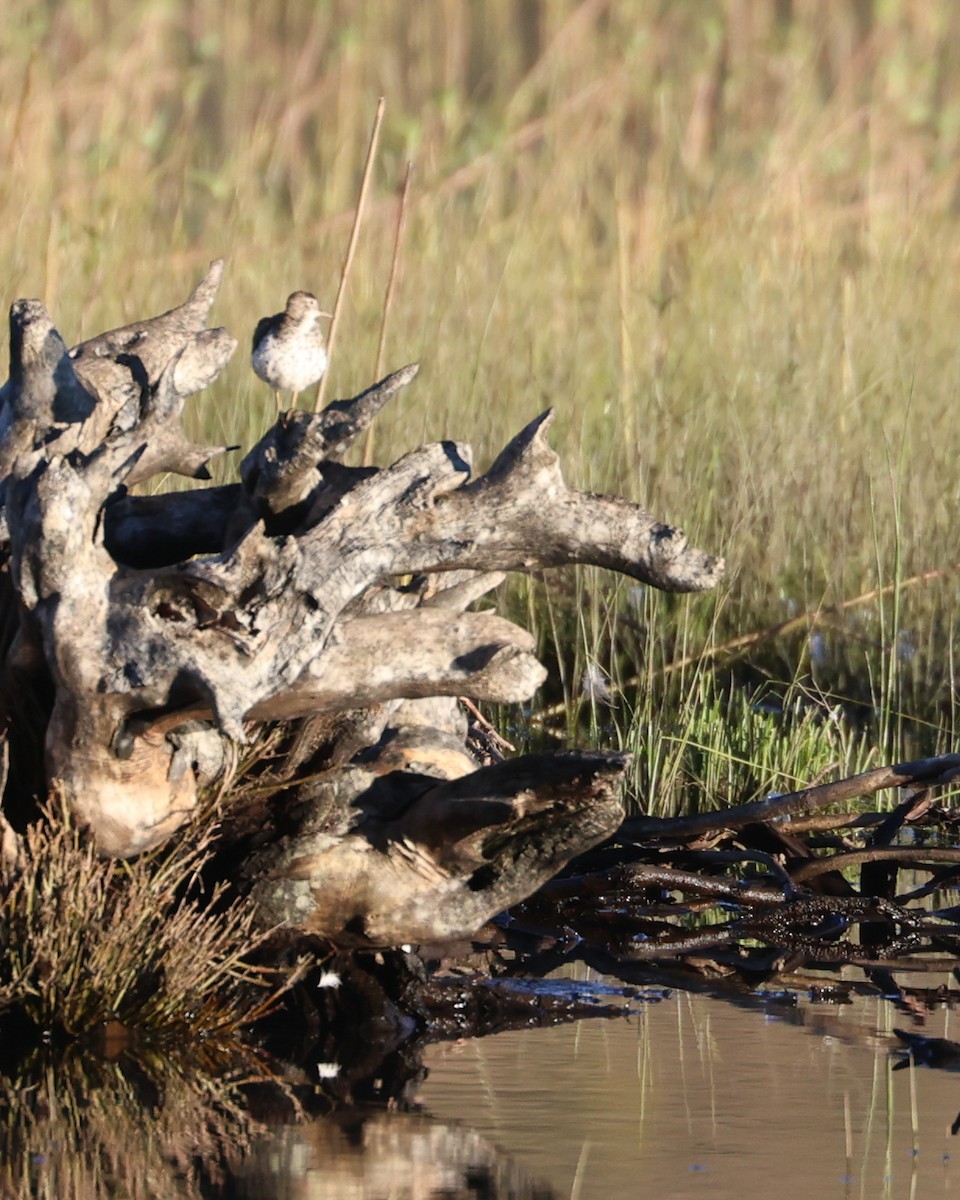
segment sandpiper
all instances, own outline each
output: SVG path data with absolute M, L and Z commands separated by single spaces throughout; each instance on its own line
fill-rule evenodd
M 298 291 L 289 295 L 284 312 L 263 318 L 258 323 L 253 337 L 251 362 L 255 373 L 273 388 L 278 414 L 281 410 L 280 393 L 288 389 L 293 393 L 290 407 L 295 407 L 298 394 L 321 379 L 327 365 L 327 354 L 319 319 L 332 316 L 321 309 L 315 296 L 309 292 Z

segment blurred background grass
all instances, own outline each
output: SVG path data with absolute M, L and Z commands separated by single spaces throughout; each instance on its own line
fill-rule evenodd
M 352 395 L 371 382 L 404 164 L 416 163 L 385 366 L 420 359 L 422 377 L 380 420 L 375 451 L 382 462 L 425 439 L 450 436 L 474 443 L 480 466 L 545 405 L 559 410 L 553 438 L 572 483 L 629 495 L 729 560 L 729 577 L 716 596 L 669 599 L 584 570 L 514 585 L 505 602 L 540 632 L 572 724 L 585 707 L 599 734 L 646 749 L 639 785 L 653 787 L 666 713 L 690 712 L 671 745 L 710 742 L 741 693 L 789 734 L 783 713 L 797 697 L 823 717 L 825 763 L 850 749 L 883 758 L 953 746 L 958 477 L 960 122 L 960 6 L 949 0 L 340 0 L 97 0 L 14 0 L 0 30 L 1 259 L 6 298 L 43 296 L 68 342 L 179 302 L 213 256 L 226 256 L 229 270 L 213 317 L 241 338 L 241 350 L 209 394 L 192 401 L 191 420 L 213 437 L 249 444 L 268 423 L 273 400 L 249 369 L 247 345 L 256 321 L 301 286 L 332 303 L 378 95 L 388 100 L 374 187 L 338 339 L 328 397 Z M 592 664 L 630 685 L 634 719 L 583 702 L 583 670 Z M 732 652 L 719 646 L 811 611 L 820 615 Z

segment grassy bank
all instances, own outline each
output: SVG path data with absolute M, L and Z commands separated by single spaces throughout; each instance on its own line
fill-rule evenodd
M 755 786 L 765 720 L 782 736 L 783 779 L 763 772 L 762 789 L 826 764 L 933 750 L 952 744 L 958 425 L 952 418 L 960 360 L 957 214 L 960 123 L 960 11 L 952 3 L 707 0 L 533 0 L 382 5 L 140 0 L 139 4 L 13 3 L 21 16 L 0 28 L 0 140 L 8 168 L 0 185 L 1 258 L 7 296 L 43 295 L 69 341 L 176 301 L 211 257 L 226 255 L 230 270 L 215 316 L 242 339 L 297 286 L 333 296 L 377 95 L 388 103 L 372 204 L 351 283 L 328 395 L 352 395 L 371 380 L 404 163 L 416 162 L 398 288 L 388 335 L 387 366 L 420 358 L 422 379 L 377 430 L 380 455 L 445 435 L 472 441 L 481 464 L 546 404 L 558 407 L 554 442 L 575 482 L 637 498 L 730 562 L 720 595 L 685 599 L 652 597 L 590 571 L 517 587 L 507 602 L 538 630 L 572 707 L 589 662 L 631 685 L 636 714 L 599 712 L 600 733 L 641 748 L 640 787 L 688 804 L 702 753 L 720 765 L 748 759 L 741 792 Z M 192 417 L 212 437 L 248 443 L 267 422 L 273 402 L 240 353 Z M 800 696 L 818 747 L 805 765 L 789 747 L 798 727 L 776 713 Z M 677 790 L 660 791 L 676 747 L 686 748 Z M 791 620 L 791 627 L 730 646 Z

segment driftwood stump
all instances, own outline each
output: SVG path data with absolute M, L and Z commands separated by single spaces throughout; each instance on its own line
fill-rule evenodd
M 467 933 L 550 878 L 573 856 L 610 834 L 623 818 L 619 787 L 626 760 L 618 754 L 580 753 L 532 756 L 479 769 L 465 747 L 466 726 L 456 696 L 501 703 L 527 700 L 545 678 L 529 634 L 491 612 L 468 609 L 508 573 L 581 562 L 605 566 L 667 591 L 697 591 L 716 584 L 723 565 L 633 503 L 569 489 L 546 439 L 550 413 L 537 418 L 508 444 L 486 475 L 472 476 L 470 447 L 449 441 L 421 446 L 380 470 L 346 465 L 344 453 L 387 401 L 416 377 L 416 364 L 401 369 L 351 400 L 332 402 L 323 413 L 287 412 L 244 457 L 236 483 L 150 496 L 130 490 L 164 472 L 209 481 L 208 462 L 223 449 L 189 443 L 179 424 L 184 401 L 214 380 L 238 345 L 227 330 L 205 328 L 223 271 L 217 261 L 183 306 L 68 348 L 39 300 L 16 300 L 10 311 L 10 379 L 0 393 L 0 547 L 5 565 L 2 698 L 11 729 L 26 711 L 43 713 L 42 788 L 58 787 L 103 854 L 128 857 L 158 846 L 192 818 L 201 787 L 228 783 L 241 749 L 266 725 L 282 731 L 282 756 L 257 815 L 244 875 L 268 922 L 298 927 L 347 943 L 387 945 Z M 13 740 L 22 758 L 31 751 L 27 734 Z

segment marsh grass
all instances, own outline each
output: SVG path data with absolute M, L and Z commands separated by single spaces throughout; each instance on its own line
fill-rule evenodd
M 127 862 L 102 859 L 73 823 L 65 806 L 57 804 L 26 831 L 23 869 L 0 884 L 0 1010 L 27 1016 L 42 1034 L 88 1037 L 109 1022 L 116 1022 L 156 1045 L 172 1045 L 181 1039 L 229 1042 L 269 1005 L 268 984 L 277 982 L 251 964 L 251 956 L 263 938 L 254 928 L 253 910 L 237 902 L 227 903 L 218 889 L 204 895 L 202 869 L 212 853 L 216 833 L 212 825 L 166 851 Z
M 782 696 L 762 690 L 751 694 L 741 687 L 722 688 L 714 674 L 699 672 L 690 684 L 690 692 L 666 711 L 641 703 L 632 720 L 627 744 L 635 751 L 633 794 L 644 798 L 649 812 L 663 816 L 755 801 L 768 795 L 801 789 L 830 775 L 850 775 L 866 769 L 874 759 L 864 734 L 843 720 L 839 709 L 828 707 L 823 698 L 794 685 Z
M 228 276 L 214 315 L 246 343 L 258 317 L 302 285 L 329 299 L 343 258 L 376 96 L 388 97 L 381 146 L 331 374 L 331 394 L 352 395 L 371 382 L 397 222 L 398 189 L 407 160 L 416 162 L 383 366 L 421 359 L 420 379 L 377 423 L 379 457 L 443 436 L 472 442 L 479 468 L 542 407 L 557 406 L 552 438 L 573 483 L 637 498 L 730 564 L 721 597 L 664 598 L 638 634 L 635 592 L 583 571 L 517 585 L 506 603 L 536 630 L 556 683 L 539 707 L 562 698 L 570 737 L 591 720 L 598 736 L 649 748 L 652 724 L 674 721 L 676 705 L 706 703 L 710 728 L 747 717 L 761 683 L 784 699 L 795 685 L 823 696 L 883 758 L 942 749 L 956 737 L 953 651 L 959 578 L 924 574 L 955 563 L 960 425 L 953 417 L 959 375 L 960 9 L 924 0 L 746 3 L 735 0 L 557 0 L 379 5 L 193 1 L 13 3 L 18 16 L 0 27 L 0 142 L 7 165 L 0 191 L 0 261 L 9 296 L 42 294 L 70 341 L 176 302 L 214 254 L 228 257 Z M 249 371 L 245 345 L 212 390 L 192 404 L 187 421 L 207 438 L 250 444 L 270 419 L 271 399 Z M 588 663 L 637 688 L 634 724 L 585 705 L 578 681 Z M 824 615 L 797 632 L 763 641 L 734 660 L 711 650 L 809 611 Z M 895 591 L 849 609 L 845 603 L 893 582 Z M 646 768 L 659 778 L 668 746 Z

